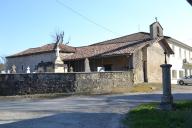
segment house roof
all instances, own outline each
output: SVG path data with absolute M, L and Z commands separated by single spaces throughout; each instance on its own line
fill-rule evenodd
M 37 54 L 49 52 L 54 52 L 55 50 L 56 44 L 54 43 L 50 44 L 47 44 L 43 46 L 35 48 L 30 48 L 26 50 L 10 56 L 7 56 L 7 58 L 11 58 L 21 56 L 25 56 L 35 54 Z M 72 53 L 75 52 L 75 48 L 67 45 L 61 44 L 59 44 L 60 52 Z
M 166 37 L 167 41 L 172 44 L 179 46 L 192 51 L 192 47 L 179 41 L 175 39 L 170 37 Z

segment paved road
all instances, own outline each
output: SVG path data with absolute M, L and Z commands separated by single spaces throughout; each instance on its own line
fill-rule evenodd
M 95 96 L 73 96 L 65 98 L 61 98 L 44 100 L 29 100 L 23 99 L 12 101 L 0 101 L 0 128 L 120 128 L 120 119 L 124 117 L 125 113 L 137 105 L 144 102 L 159 102 L 161 94 L 157 93 L 152 94 L 127 94 L 117 95 Z M 174 97 L 176 99 L 192 99 L 192 93 L 179 93 L 175 92 Z

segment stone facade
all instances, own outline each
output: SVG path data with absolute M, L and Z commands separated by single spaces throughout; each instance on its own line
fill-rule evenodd
M 161 83 L 162 81 L 162 70 L 160 66 L 162 64 L 164 64 L 164 52 L 160 45 L 157 43 L 155 44 L 151 45 L 153 46 L 148 47 L 147 54 L 147 67 L 148 81 L 150 82 Z
M 104 72 L 96 73 L 98 72 L 92 73 L 43 73 L 21 74 L 0 74 L 0 95 L 20 95 L 31 94 L 50 93 L 95 93 L 110 92 L 112 88 L 112 87 L 121 86 L 129 86 L 133 85 L 133 75 L 132 71 L 128 71 L 126 72 Z

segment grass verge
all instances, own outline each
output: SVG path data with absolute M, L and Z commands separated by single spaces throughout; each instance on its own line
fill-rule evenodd
M 135 93 L 139 92 L 144 93 L 156 91 L 160 91 L 162 90 L 162 86 L 161 84 L 151 83 L 143 83 L 135 85 L 128 87 L 122 87 L 124 86 L 120 87 L 113 87 L 111 93 L 114 93 L 112 94 L 117 93 Z
M 175 108 L 175 110 L 171 111 L 165 111 L 158 109 L 159 104 L 157 103 L 144 104 L 137 107 L 133 109 L 126 115 L 125 119 L 123 119 L 123 123 L 124 125 L 129 127 L 130 128 L 192 128 L 192 101 L 179 101 L 174 104 Z

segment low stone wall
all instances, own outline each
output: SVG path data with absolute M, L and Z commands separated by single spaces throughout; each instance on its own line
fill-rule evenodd
M 44 73 L 22 74 L 0 74 L 0 95 L 20 95 L 31 94 L 50 93 L 95 93 L 110 92 L 110 91 L 112 87 L 123 86 L 129 86 L 133 85 L 133 75 L 131 71 L 127 71 L 129 72 L 105 72 L 83 73 Z
M 129 86 L 133 85 L 133 74 L 130 70 L 130 72 L 109 72 L 91 73 L 80 73 L 76 74 L 76 79 L 75 84 L 77 88 L 76 87 L 76 92 L 85 93 L 95 93 L 110 92 L 112 89 L 112 87 L 125 86 Z

